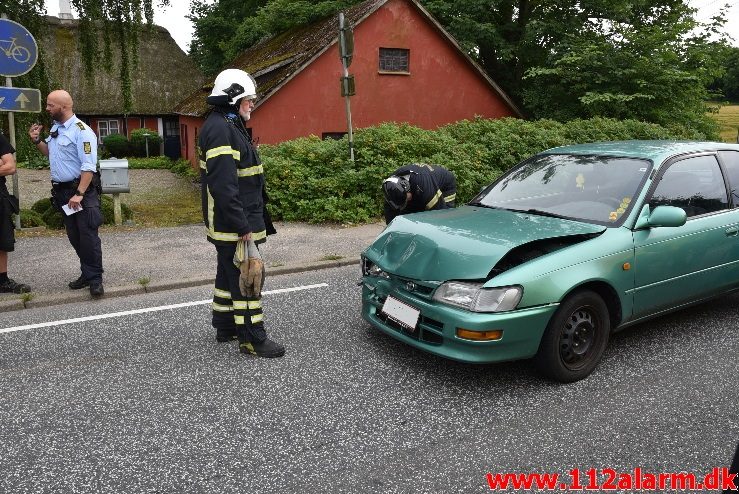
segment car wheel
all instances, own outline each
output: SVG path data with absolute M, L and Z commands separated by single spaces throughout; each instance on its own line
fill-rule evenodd
M 610 320 L 607 307 L 602 298 L 592 291 L 580 291 L 571 295 L 564 300 L 550 321 L 542 338 L 535 360 L 536 365 L 545 376 L 560 382 L 573 382 L 587 377 L 594 369 L 600 360 L 607 344 L 610 332 Z

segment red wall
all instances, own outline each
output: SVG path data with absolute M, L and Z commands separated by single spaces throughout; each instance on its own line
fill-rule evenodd
M 198 133 L 204 122 L 203 118 L 185 116 L 181 115 L 179 118 L 180 130 L 180 152 L 181 158 L 189 160 L 195 169 L 199 169 L 199 161 L 196 152 L 196 141 Z
M 357 94 L 351 98 L 353 128 L 368 127 L 386 121 L 406 122 L 428 129 L 479 115 L 490 119 L 516 115 L 491 87 L 411 4 L 400 0 L 391 0 L 355 28 L 355 52 L 349 72 L 355 76 Z M 326 52 L 253 112 L 249 126 L 253 127 L 253 135 L 261 143 L 274 143 L 312 134 L 320 136 L 324 132 L 341 132 L 347 129 L 344 97 L 340 97 L 339 80 L 343 72 L 335 44 Z M 380 48 L 408 48 L 410 75 L 378 74 Z
M 433 129 L 452 122 L 475 117 L 499 118 L 517 115 L 488 83 L 412 4 L 403 0 L 389 0 L 386 4 L 357 26 L 354 31 L 355 51 L 349 73 L 354 74 L 357 94 L 351 98 L 353 128 L 369 127 L 386 121 L 405 122 L 426 129 Z M 340 94 L 339 78 L 343 75 L 337 45 L 333 46 L 253 111 L 247 126 L 252 127 L 252 136 L 260 143 L 270 144 L 313 134 L 320 137 L 324 132 L 347 132 L 345 100 Z M 409 75 L 379 74 L 379 47 L 409 49 Z M 192 126 L 192 120 L 181 117 L 180 122 Z M 192 158 L 195 147 L 188 149 L 188 158 Z

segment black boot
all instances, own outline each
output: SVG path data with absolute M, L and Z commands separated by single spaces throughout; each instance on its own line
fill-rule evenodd
M 84 288 L 89 286 L 89 282 L 82 276 L 79 277 L 79 278 L 73 281 L 68 283 L 68 287 L 71 289 L 75 290 Z
M 239 348 L 241 353 L 256 355 L 260 357 L 273 358 L 282 357 L 285 353 L 285 347 L 278 343 L 267 338 L 259 343 L 244 342 L 240 343 Z
M 90 293 L 93 298 L 98 298 L 104 296 L 104 289 L 102 281 L 94 281 L 89 283 L 89 289 Z
M 31 287 L 25 284 L 19 283 L 8 277 L 4 282 L 0 283 L 0 293 L 17 293 L 15 294 L 27 293 L 31 291 Z

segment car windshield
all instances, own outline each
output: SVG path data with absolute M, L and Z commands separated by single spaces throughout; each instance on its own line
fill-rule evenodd
M 597 156 L 563 155 L 540 155 L 528 160 L 505 175 L 475 198 L 470 204 L 566 218 L 617 227 L 622 223 L 651 168 L 651 162 L 640 159 Z

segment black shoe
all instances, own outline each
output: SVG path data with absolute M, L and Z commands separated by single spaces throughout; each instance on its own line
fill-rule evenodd
M 93 298 L 98 298 L 104 295 L 104 290 L 102 282 L 96 282 L 94 281 L 89 283 L 89 289 L 90 293 Z
M 4 283 L 0 284 L 0 293 L 17 293 L 15 294 L 27 293 L 31 291 L 31 287 L 25 284 L 18 283 L 12 279 L 8 278 Z
M 256 355 L 260 357 L 271 358 L 282 357 L 285 353 L 285 347 L 278 343 L 267 338 L 259 343 L 242 342 L 239 346 L 240 353 Z
M 78 279 L 68 283 L 68 287 L 71 289 L 75 290 L 84 288 L 89 286 L 91 284 L 81 276 Z
M 237 335 L 235 331 L 231 329 L 225 330 L 227 329 L 216 329 L 216 342 L 228 342 L 233 341 L 237 339 Z

